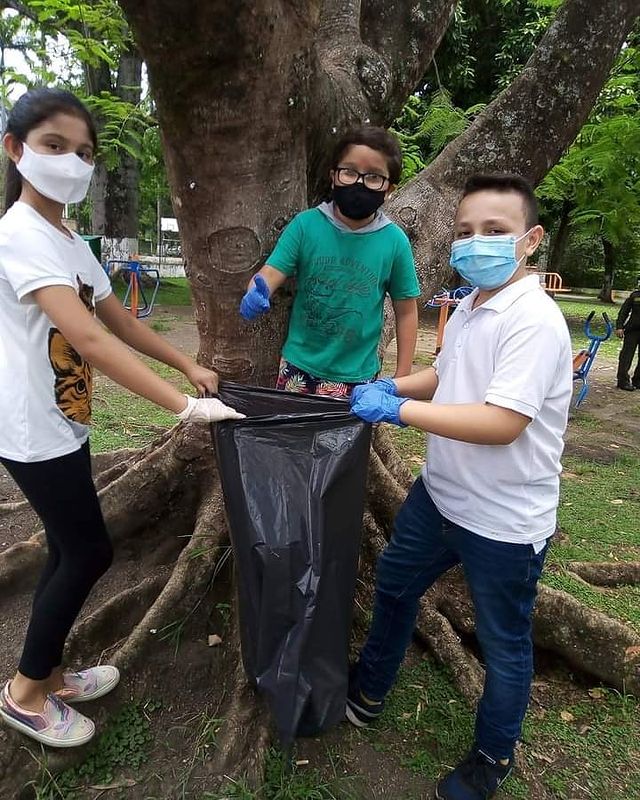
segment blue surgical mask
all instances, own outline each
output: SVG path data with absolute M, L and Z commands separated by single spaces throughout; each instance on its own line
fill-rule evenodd
M 498 288 L 508 282 L 526 256 L 516 259 L 516 244 L 528 235 L 528 231 L 518 238 L 512 235 L 476 235 L 454 241 L 452 245 L 450 263 L 468 283 L 483 290 L 490 290 Z

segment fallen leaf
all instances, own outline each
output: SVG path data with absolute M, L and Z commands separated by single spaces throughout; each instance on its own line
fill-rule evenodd
M 107 791 L 117 789 L 126 788 L 130 788 L 137 785 L 136 781 L 132 779 L 128 778 L 123 780 L 106 784 L 102 784 L 90 785 L 89 788 L 93 790 L 100 791 Z
M 565 722 L 571 722 L 575 719 L 574 715 L 567 711 L 564 710 L 560 712 L 560 718 Z
M 610 501 L 609 500 L 610 504 L 617 505 L 622 505 L 624 501 L 621 499 L 615 499 Z
M 222 640 L 220 636 L 216 634 L 213 634 L 208 636 L 208 646 L 211 647 L 220 645 L 222 642 Z
M 536 759 L 545 761 L 545 762 L 550 764 L 554 762 L 553 758 L 545 754 L 532 751 L 532 754 Z
M 600 699 L 604 697 L 605 693 L 603 689 L 601 688 L 596 687 L 591 689 L 590 689 L 588 693 L 594 699 Z
M 578 733 L 581 735 L 585 735 L 587 733 L 592 730 L 592 727 L 586 724 L 584 724 L 578 729 Z

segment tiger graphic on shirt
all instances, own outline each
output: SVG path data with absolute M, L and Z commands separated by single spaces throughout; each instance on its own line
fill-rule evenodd
M 48 347 L 49 359 L 55 376 L 54 389 L 56 404 L 65 417 L 75 422 L 88 425 L 91 419 L 92 371 L 91 367 L 56 328 L 50 328 L 48 339 Z M 83 283 L 80 277 L 76 276 L 79 298 L 92 315 L 95 309 L 94 298 L 94 287 Z

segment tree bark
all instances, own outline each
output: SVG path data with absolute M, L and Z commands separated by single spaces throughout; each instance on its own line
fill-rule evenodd
M 347 123 L 368 118 L 387 124 L 431 58 L 455 4 L 446 0 L 401 0 L 387 5 L 376 0 L 266 0 L 230 3 L 219 0 L 120 0 L 148 69 L 160 122 L 174 204 L 179 220 L 201 342 L 199 360 L 217 369 L 222 376 L 266 385 L 273 380 L 286 324 L 287 296 L 276 298 L 274 312 L 253 325 L 241 320 L 236 309 L 251 274 L 263 263 L 285 223 L 317 193 L 329 144 Z M 165 549 L 164 558 L 137 583 L 112 596 L 79 625 L 70 643 L 72 652 L 108 651 L 109 658 L 128 669 L 129 688 L 147 679 L 158 625 L 175 622 L 176 608 L 195 619 L 223 560 L 226 541 L 216 469 L 202 433 L 183 426 L 153 449 L 115 461 L 100 479 L 102 506 L 120 558 L 127 565 L 140 556 L 140 519 L 146 519 L 154 547 L 143 550 L 147 557 Z M 554 24 L 520 77 L 431 166 L 390 202 L 390 210 L 412 235 L 426 289 L 446 270 L 451 216 L 465 175 L 482 167 L 518 170 L 537 182 L 569 144 L 587 114 L 637 11 L 637 0 L 566 0 Z M 244 682 L 239 664 L 237 627 L 232 627 L 222 665 L 211 683 L 203 682 L 208 695 L 222 685 L 219 716 L 226 720 L 216 743 L 215 775 L 246 772 L 258 780 L 267 734 L 264 720 Z M 483 670 L 457 633 L 470 633 L 474 622 L 453 574 L 429 593 L 422 603 L 417 631 L 447 664 L 468 700 L 478 698 Z M 381 549 L 411 477 L 382 432 L 377 430 L 372 455 L 362 572 L 370 596 L 375 553 Z M 612 644 L 608 617 L 589 616 L 589 631 L 602 648 L 606 641 L 614 655 L 605 671 L 615 686 L 638 674 L 639 639 L 625 628 L 614 626 L 618 641 Z M 41 535 L 0 555 L 0 601 L 11 600 L 13 588 L 33 576 L 44 555 Z M 579 653 L 581 615 L 573 604 L 550 603 L 552 620 L 541 632 L 551 646 Z M 0 748 L 0 793 L 13 800 L 12 790 L 33 768 L 22 739 L 10 733 Z M 559 620 L 570 631 L 566 641 L 557 638 L 553 624 Z M 180 548 L 170 530 L 176 514 L 180 520 Z
M 561 274 L 564 258 L 570 235 L 570 219 L 571 205 L 569 201 L 564 201 L 561 210 L 556 230 L 553 236 L 547 267 L 547 271 Z
M 425 295 L 429 296 L 447 273 L 453 214 L 465 179 L 472 173 L 480 171 L 516 172 L 526 177 L 536 186 L 571 143 L 584 123 L 620 49 L 633 25 L 639 10 L 637 0 L 605 0 L 595 3 L 590 0 L 564 0 L 555 19 L 519 76 L 481 113 L 470 127 L 444 150 L 429 166 L 391 199 L 388 210 L 410 233 Z
M 115 167 L 109 170 L 103 160 L 97 162 L 91 189 L 92 209 L 92 232 L 103 235 L 103 254 L 105 258 L 125 259 L 137 251 L 139 183 L 139 164 L 135 157 L 123 150 Z M 132 48 L 121 55 L 114 84 L 110 69 L 105 63 L 96 68 L 86 65 L 85 70 L 88 92 L 98 96 L 102 92 L 111 92 L 121 99 L 134 105 L 140 101 L 142 60 L 136 49 Z
M 611 242 L 603 238 L 602 241 L 604 257 L 604 273 L 603 284 L 598 296 L 601 301 L 607 303 L 613 303 L 613 283 L 614 281 L 616 256 L 615 248 Z

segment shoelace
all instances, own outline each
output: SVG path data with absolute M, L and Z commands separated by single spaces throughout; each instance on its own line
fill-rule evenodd
M 468 755 L 466 759 L 459 765 L 460 773 L 468 784 L 475 790 L 481 792 L 483 797 L 487 797 L 489 792 L 495 791 L 502 776 L 499 772 L 501 768 L 506 772 L 509 767 L 496 764 L 491 764 L 483 754 L 478 751 L 474 751 Z

